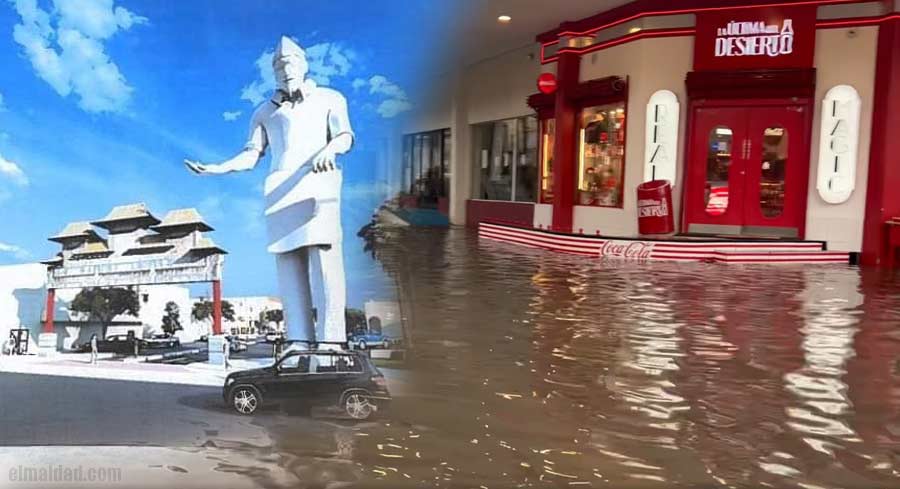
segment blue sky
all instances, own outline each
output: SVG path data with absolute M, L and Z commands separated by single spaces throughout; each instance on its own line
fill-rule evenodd
M 281 34 L 291 36 L 307 49 L 313 78 L 346 94 L 357 139 L 353 150 L 341 160 L 345 170 L 343 219 L 349 306 L 361 306 L 364 300 L 386 298 L 388 283 L 379 266 L 365 255 L 356 233 L 383 197 L 375 185 L 375 150 L 398 116 L 411 107 L 407 98 L 426 59 L 431 59 L 445 26 L 446 12 L 433 19 L 434 1 L 254 1 L 194 0 L 187 2 L 104 0 L 0 0 L 0 111 L 0 264 L 34 261 L 51 256 L 58 246 L 45 240 L 70 221 L 100 219 L 112 206 L 143 201 L 160 217 L 169 209 L 196 206 L 216 230 L 210 236 L 228 251 L 223 286 L 226 295 L 277 294 L 273 258 L 266 253 L 261 193 L 269 162 L 263 160 L 254 172 L 202 178 L 188 174 L 181 161 L 186 157 L 207 161 L 223 160 L 243 148 L 254 104 L 267 99 L 273 85 L 268 57 Z

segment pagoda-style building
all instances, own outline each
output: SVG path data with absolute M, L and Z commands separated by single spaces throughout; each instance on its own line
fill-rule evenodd
M 196 209 L 190 208 L 172 210 L 161 220 L 154 216 L 143 202 L 114 207 L 104 218 L 90 222 L 81 221 L 71 223 L 49 240 L 59 243 L 62 247 L 55 257 L 41 262 L 48 265 L 48 304 L 44 331 L 53 332 L 53 305 L 56 289 L 71 288 L 174 284 L 205 282 L 212 282 L 215 311 L 213 321 L 216 334 L 221 331 L 221 272 L 226 252 L 204 234 L 213 231 Z

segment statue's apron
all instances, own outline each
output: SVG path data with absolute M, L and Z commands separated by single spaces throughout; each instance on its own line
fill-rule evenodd
M 287 253 L 306 246 L 335 244 L 342 240 L 342 232 L 340 224 L 340 192 L 342 180 L 342 172 L 339 168 L 317 173 L 312 172 L 313 164 L 311 159 L 294 170 L 277 170 L 269 174 L 265 182 L 265 215 L 268 238 L 267 250 L 271 253 Z

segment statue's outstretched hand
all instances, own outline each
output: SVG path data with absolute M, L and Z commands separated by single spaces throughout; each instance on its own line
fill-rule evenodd
M 336 158 L 334 153 L 326 149 L 315 156 L 313 163 L 313 172 L 317 173 L 322 172 L 332 171 L 337 168 L 335 162 Z
M 185 159 L 184 162 L 187 168 L 196 174 L 202 175 L 208 173 L 207 167 L 199 162 L 191 160 Z

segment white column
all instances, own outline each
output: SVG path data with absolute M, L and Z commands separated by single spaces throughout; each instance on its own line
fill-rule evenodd
M 449 198 L 449 219 L 452 225 L 465 225 L 466 219 L 466 201 L 471 198 L 472 176 L 472 158 L 470 145 L 471 129 L 468 123 L 467 100 L 463 73 L 458 70 L 454 73 L 451 94 L 451 149 L 450 160 L 451 176 Z

